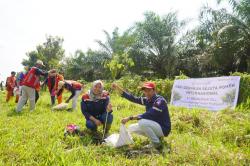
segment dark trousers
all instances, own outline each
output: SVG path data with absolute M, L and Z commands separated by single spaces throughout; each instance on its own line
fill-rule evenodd
M 94 131 L 98 130 L 97 129 L 97 126 L 96 125 L 93 121 L 89 120 L 87 120 L 86 123 L 86 127 L 91 130 Z M 106 119 L 107 112 L 106 114 L 106 112 L 100 115 L 101 116 L 95 117 L 95 118 L 101 121 L 104 127 Z M 113 119 L 113 115 L 109 113 L 108 112 L 107 123 L 107 127 L 108 125 L 110 129 Z
M 36 104 L 39 98 L 39 93 L 36 89 L 35 94 L 35 102 Z
M 55 96 L 51 96 L 51 104 L 54 105 L 55 103 Z

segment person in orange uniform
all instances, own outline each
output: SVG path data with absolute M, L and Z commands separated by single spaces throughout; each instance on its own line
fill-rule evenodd
M 13 94 L 14 89 L 16 86 L 16 76 L 15 78 L 16 72 L 12 71 L 11 74 L 11 76 L 9 77 L 7 77 L 6 84 L 7 95 L 6 96 L 6 102 L 9 102 L 10 98 L 15 95 L 14 94 L 14 92 Z M 16 96 L 16 102 L 18 102 L 18 96 Z
M 57 75 L 59 81 L 64 81 L 64 76 L 63 75 L 65 74 L 62 71 L 59 71 L 59 73 Z M 57 96 L 58 104 L 61 104 L 63 99 L 63 93 L 61 93 L 60 95 Z M 58 90 L 58 84 L 57 84 L 57 87 L 56 90 Z M 59 83 L 59 82 L 58 82 Z
M 65 78 L 61 75 L 57 73 L 55 69 L 54 69 L 49 72 L 49 76 L 47 78 L 44 83 L 47 84 L 50 94 L 51 98 L 51 104 L 54 105 L 55 103 L 55 99 L 56 93 L 58 89 L 58 85 L 59 81 L 63 81 L 64 79 Z M 62 103 L 62 94 L 61 92 L 59 96 L 57 96 L 58 104 Z

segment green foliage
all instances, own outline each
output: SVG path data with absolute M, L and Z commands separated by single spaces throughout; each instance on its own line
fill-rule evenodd
M 204 63 L 200 65 L 208 68 L 207 72 L 213 70 L 213 74 L 222 75 L 227 75 L 231 72 L 249 72 L 250 68 L 249 54 L 250 50 L 250 43 L 249 36 L 250 38 L 249 19 L 249 10 L 247 13 L 245 9 L 249 8 L 249 1 L 248 3 L 244 0 L 237 1 L 233 0 L 229 0 L 229 3 L 232 7 L 234 11 L 232 14 L 225 9 L 221 9 L 215 10 L 209 7 L 204 7 L 201 12 L 200 19 L 201 24 L 200 24 L 197 36 L 202 36 L 201 38 L 205 48 L 200 58 L 202 63 L 203 60 Z M 209 64 L 209 66 L 206 65 Z
M 246 108 L 246 109 L 250 108 L 249 102 L 250 100 L 250 75 L 246 73 L 238 73 L 240 72 L 231 74 L 233 76 L 239 76 L 241 77 L 240 82 L 240 87 L 238 101 L 238 105 L 241 109 Z M 116 81 L 119 84 L 132 93 L 136 95 L 140 95 L 142 94 L 139 88 L 139 87 L 143 82 L 147 80 L 142 77 L 137 75 L 133 76 L 128 75 Z M 170 102 L 173 84 L 174 84 L 174 80 L 168 79 L 153 79 L 155 80 L 150 80 L 156 83 L 157 87 L 156 86 L 157 93 L 161 95 L 167 99 L 169 103 Z M 235 97 L 231 96 L 234 95 L 234 91 L 230 93 L 222 99 L 226 101 L 225 102 L 231 103 L 231 99 Z M 175 77 L 175 79 L 188 79 L 189 77 L 180 72 L 180 75 Z M 112 81 L 107 81 L 105 86 L 110 92 L 111 88 L 111 85 Z M 178 96 L 178 95 L 174 97 L 180 98 Z
M 123 87 L 126 90 L 130 92 L 135 95 L 139 96 L 143 95 L 140 88 L 142 86 L 143 82 L 147 81 L 149 81 L 142 78 L 143 77 L 136 75 L 132 75 L 134 76 L 125 76 L 115 81 L 117 83 Z M 155 80 L 150 80 L 157 84 L 156 89 L 157 93 L 160 95 L 161 95 L 169 101 L 170 101 L 171 97 L 171 92 L 174 81 L 173 80 L 165 79 L 159 79 Z M 110 91 L 111 89 L 111 83 L 113 82 L 106 82 L 105 84 L 105 88 Z
M 250 130 L 249 111 L 244 113 L 226 110 L 216 113 L 203 110 L 178 108 L 172 107 L 169 108 L 172 122 L 172 131 L 170 135 L 164 139 L 168 146 L 172 146 L 169 154 L 161 155 L 154 153 L 143 153 L 128 155 L 129 150 L 142 150 L 144 145 L 148 143 L 148 139 L 144 137 L 133 135 L 135 144 L 117 149 L 112 148 L 102 145 L 96 145 L 91 138 L 86 129 L 85 124 L 85 120 L 81 113 L 79 103 L 76 112 L 67 112 L 63 111 L 53 112 L 50 109 L 50 100 L 49 93 L 42 93 L 34 112 L 30 113 L 28 107 L 24 107 L 23 113 L 18 114 L 14 112 L 15 105 L 14 100 L 7 104 L 4 101 L 5 94 L 0 91 L 0 123 L 1 127 L 0 134 L 0 164 L 3 165 L 99 165 L 248 165 L 250 156 Z M 144 112 L 145 108 L 127 101 L 119 96 L 111 94 L 111 102 L 114 108 L 113 114 L 114 118 L 113 124 L 111 128 L 111 133 L 115 133 L 119 132 L 120 120 L 124 117 Z M 81 138 L 74 136 L 63 137 L 64 128 L 71 123 L 77 124 L 87 134 Z M 63 94 L 65 99 L 70 94 Z M 102 127 L 98 130 L 102 132 Z M 135 121 L 125 125 L 127 126 Z
M 82 80 L 91 81 L 98 79 L 118 79 L 127 74 L 139 75 L 148 79 L 172 79 L 181 71 L 192 78 L 228 75 L 232 72 L 250 72 L 250 41 L 249 0 L 228 0 L 228 4 L 232 7 L 232 13 L 224 8 L 214 9 L 208 6 L 202 8 L 199 17 L 199 25 L 179 36 L 179 33 L 189 20 L 179 21 L 176 12 L 170 12 L 165 15 L 161 16 L 151 11 L 145 12 L 143 20 L 137 22 L 122 33 L 116 28 L 110 33 L 104 30 L 105 37 L 105 41 L 95 40 L 100 47 L 97 51 L 89 49 L 86 53 L 78 49 L 73 55 L 64 58 L 63 39 L 59 37 L 48 36 L 44 43 L 37 45 L 36 49 L 27 53 L 27 59 L 23 60 L 22 64 L 25 65 L 33 66 L 39 58 L 46 64 L 46 70 L 54 68 L 64 71 L 66 79 Z M 221 0 L 217 0 L 219 5 Z
M 232 72 L 250 72 L 250 41 L 249 0 L 228 0 L 228 4 L 232 7 L 232 12 L 224 8 L 214 9 L 208 6 L 202 7 L 199 17 L 199 25 L 179 36 L 179 33 L 189 20 L 179 21 L 176 12 L 170 12 L 165 15 L 161 16 L 151 11 L 145 12 L 143 20 L 137 22 L 122 33 L 116 28 L 110 33 L 104 30 L 105 37 L 105 41 L 96 40 L 100 47 L 98 50 L 89 50 L 85 53 L 76 51 L 75 55 L 65 58 L 63 67 L 66 77 L 72 77 L 72 79 L 84 79 L 88 81 L 92 81 L 98 79 L 118 79 L 127 74 L 139 75 L 148 79 L 166 78 L 171 79 L 181 71 L 185 74 L 193 78 L 202 77 L 223 76 L 228 75 Z M 34 63 L 41 56 L 35 51 L 28 53 L 30 64 Z M 58 62 L 52 60 L 50 66 L 54 66 Z M 49 51 L 39 51 L 47 55 Z
M 104 62 L 110 57 L 106 56 L 100 52 L 96 51 L 94 51 L 90 49 L 86 54 L 80 50 L 77 50 L 73 56 L 65 58 L 63 64 L 64 68 L 65 78 L 67 78 L 77 80 L 81 79 L 88 81 L 92 81 L 98 79 L 107 79 L 111 76 L 110 75 L 108 71 L 104 66 Z
M 170 102 L 171 97 L 171 93 L 174 81 L 175 80 L 165 79 L 166 80 L 161 79 L 157 79 L 155 82 L 157 86 L 157 93 L 161 95 L 162 96 L 167 99 L 168 102 Z
M 143 53 L 145 57 L 143 61 L 147 61 L 148 68 L 156 75 L 161 78 L 172 77 L 175 73 L 175 67 L 177 59 L 176 58 L 176 51 L 175 40 L 180 28 L 183 26 L 183 22 L 179 22 L 177 19 L 177 13 L 171 12 L 166 15 L 162 17 L 153 12 L 147 12 L 144 14 L 145 18 L 144 21 L 136 23 L 136 28 L 135 33 L 138 39 L 135 48 L 139 54 Z M 142 62 L 137 62 L 140 63 Z
M 106 37 L 106 41 L 102 42 L 104 41 L 96 40 L 96 41 L 99 45 L 101 48 L 101 52 L 111 58 L 116 54 L 121 55 L 131 48 L 130 47 L 134 44 L 135 40 L 134 36 L 135 35 L 131 34 L 131 29 L 126 30 L 121 36 L 119 33 L 119 29 L 116 27 L 113 31 L 111 36 L 107 31 L 104 30 L 105 35 Z
M 120 85 L 126 90 L 136 95 L 141 95 L 141 93 L 140 88 L 139 88 L 142 83 L 143 79 L 141 76 L 135 75 L 131 76 L 127 75 L 128 76 L 125 76 L 121 78 L 119 78 L 121 79 L 114 81 Z M 111 85 L 113 81 L 107 81 L 109 82 L 105 82 L 105 87 L 108 91 L 112 91 L 111 89 Z
M 122 73 L 126 73 L 130 67 L 134 66 L 134 63 L 132 59 L 128 57 L 128 54 L 126 53 L 124 53 L 120 55 L 118 54 L 114 54 L 112 57 L 111 61 L 110 61 L 106 63 L 106 67 L 110 70 L 111 74 L 113 80 L 117 78 L 120 78 L 122 75 Z
M 176 81 L 178 79 L 186 79 L 190 78 L 181 71 L 180 72 L 178 76 L 175 76 Z
M 233 76 L 240 76 L 240 87 L 238 101 L 239 104 L 243 104 L 246 106 L 244 107 L 250 108 L 249 102 L 250 98 L 250 74 L 246 73 L 241 73 L 238 72 L 230 74 Z
M 63 38 L 57 37 L 49 36 L 47 37 L 46 38 L 46 42 L 37 46 L 35 51 L 28 52 L 26 55 L 28 56 L 28 59 L 24 59 L 22 63 L 23 65 L 34 66 L 36 62 L 38 59 L 43 61 L 44 64 L 47 71 L 48 70 L 54 68 L 61 68 L 60 62 L 64 56 L 64 53 L 65 51 L 62 46 L 63 44 Z
M 250 110 L 250 97 L 249 97 L 243 102 L 242 102 L 237 106 L 236 111 L 247 112 Z
M 133 60 L 129 57 L 128 52 L 135 41 L 134 35 L 132 34 L 130 29 L 126 31 L 121 35 L 118 33 L 119 29 L 115 28 L 111 36 L 107 31 L 104 31 L 104 32 L 106 36 L 106 40 L 107 41 L 103 42 L 99 40 L 96 41 L 99 45 L 101 48 L 101 52 L 109 57 L 110 58 L 106 60 L 104 64 L 104 67 L 108 69 L 111 73 L 111 75 L 112 79 L 119 78 L 125 73 L 127 72 L 130 67 L 134 66 L 134 64 Z
M 177 59 L 178 57 L 177 67 L 179 70 L 183 72 L 187 75 L 194 77 L 201 77 L 202 75 L 200 67 L 201 65 L 199 60 L 198 59 L 198 55 L 199 55 L 203 52 L 202 47 L 199 43 L 200 43 L 200 39 L 198 37 L 198 33 L 196 29 L 189 31 L 180 38 L 178 42 L 177 49 Z

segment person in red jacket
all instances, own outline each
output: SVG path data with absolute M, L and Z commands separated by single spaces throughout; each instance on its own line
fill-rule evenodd
M 71 93 L 71 95 L 66 101 L 67 104 L 72 98 L 72 109 L 75 110 L 77 105 L 77 101 L 78 97 L 83 91 L 84 86 L 80 83 L 76 81 L 68 80 L 64 80 L 66 81 L 59 81 L 58 86 L 58 91 L 56 92 L 58 96 L 61 95 L 62 92 L 64 88 L 70 91 Z
M 45 81 L 44 84 L 47 84 L 50 94 L 51 98 L 51 104 L 53 105 L 55 104 L 55 100 L 56 92 L 58 89 L 58 85 L 59 81 L 63 81 L 64 80 L 63 76 L 57 73 L 55 69 L 54 69 L 50 71 L 49 75 Z M 62 93 L 57 97 L 58 103 L 58 104 L 62 103 Z
M 40 69 L 40 68 L 44 66 L 42 61 L 40 60 L 38 60 L 35 66 L 31 68 L 25 77 L 24 81 L 23 79 L 22 95 L 17 105 L 16 111 L 20 113 L 22 109 L 28 99 L 29 99 L 30 103 L 30 111 L 34 111 L 35 107 L 35 94 L 37 89 L 40 89 L 40 77 L 41 75 L 46 77 L 48 74 L 47 72 Z
M 16 84 L 16 76 L 15 78 L 16 72 L 12 71 L 11 74 L 11 76 L 9 77 L 7 77 L 6 84 L 7 95 L 6 96 L 6 102 L 10 102 L 9 101 L 12 96 L 14 96 L 14 92 L 13 94 L 14 89 L 17 85 Z M 18 96 L 16 99 L 16 103 L 18 100 Z

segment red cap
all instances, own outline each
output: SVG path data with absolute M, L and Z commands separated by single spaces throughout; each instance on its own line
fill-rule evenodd
M 150 89 L 155 89 L 156 86 L 155 83 L 151 82 L 146 82 L 142 84 L 144 85 L 140 88 L 143 89 L 145 88 Z

